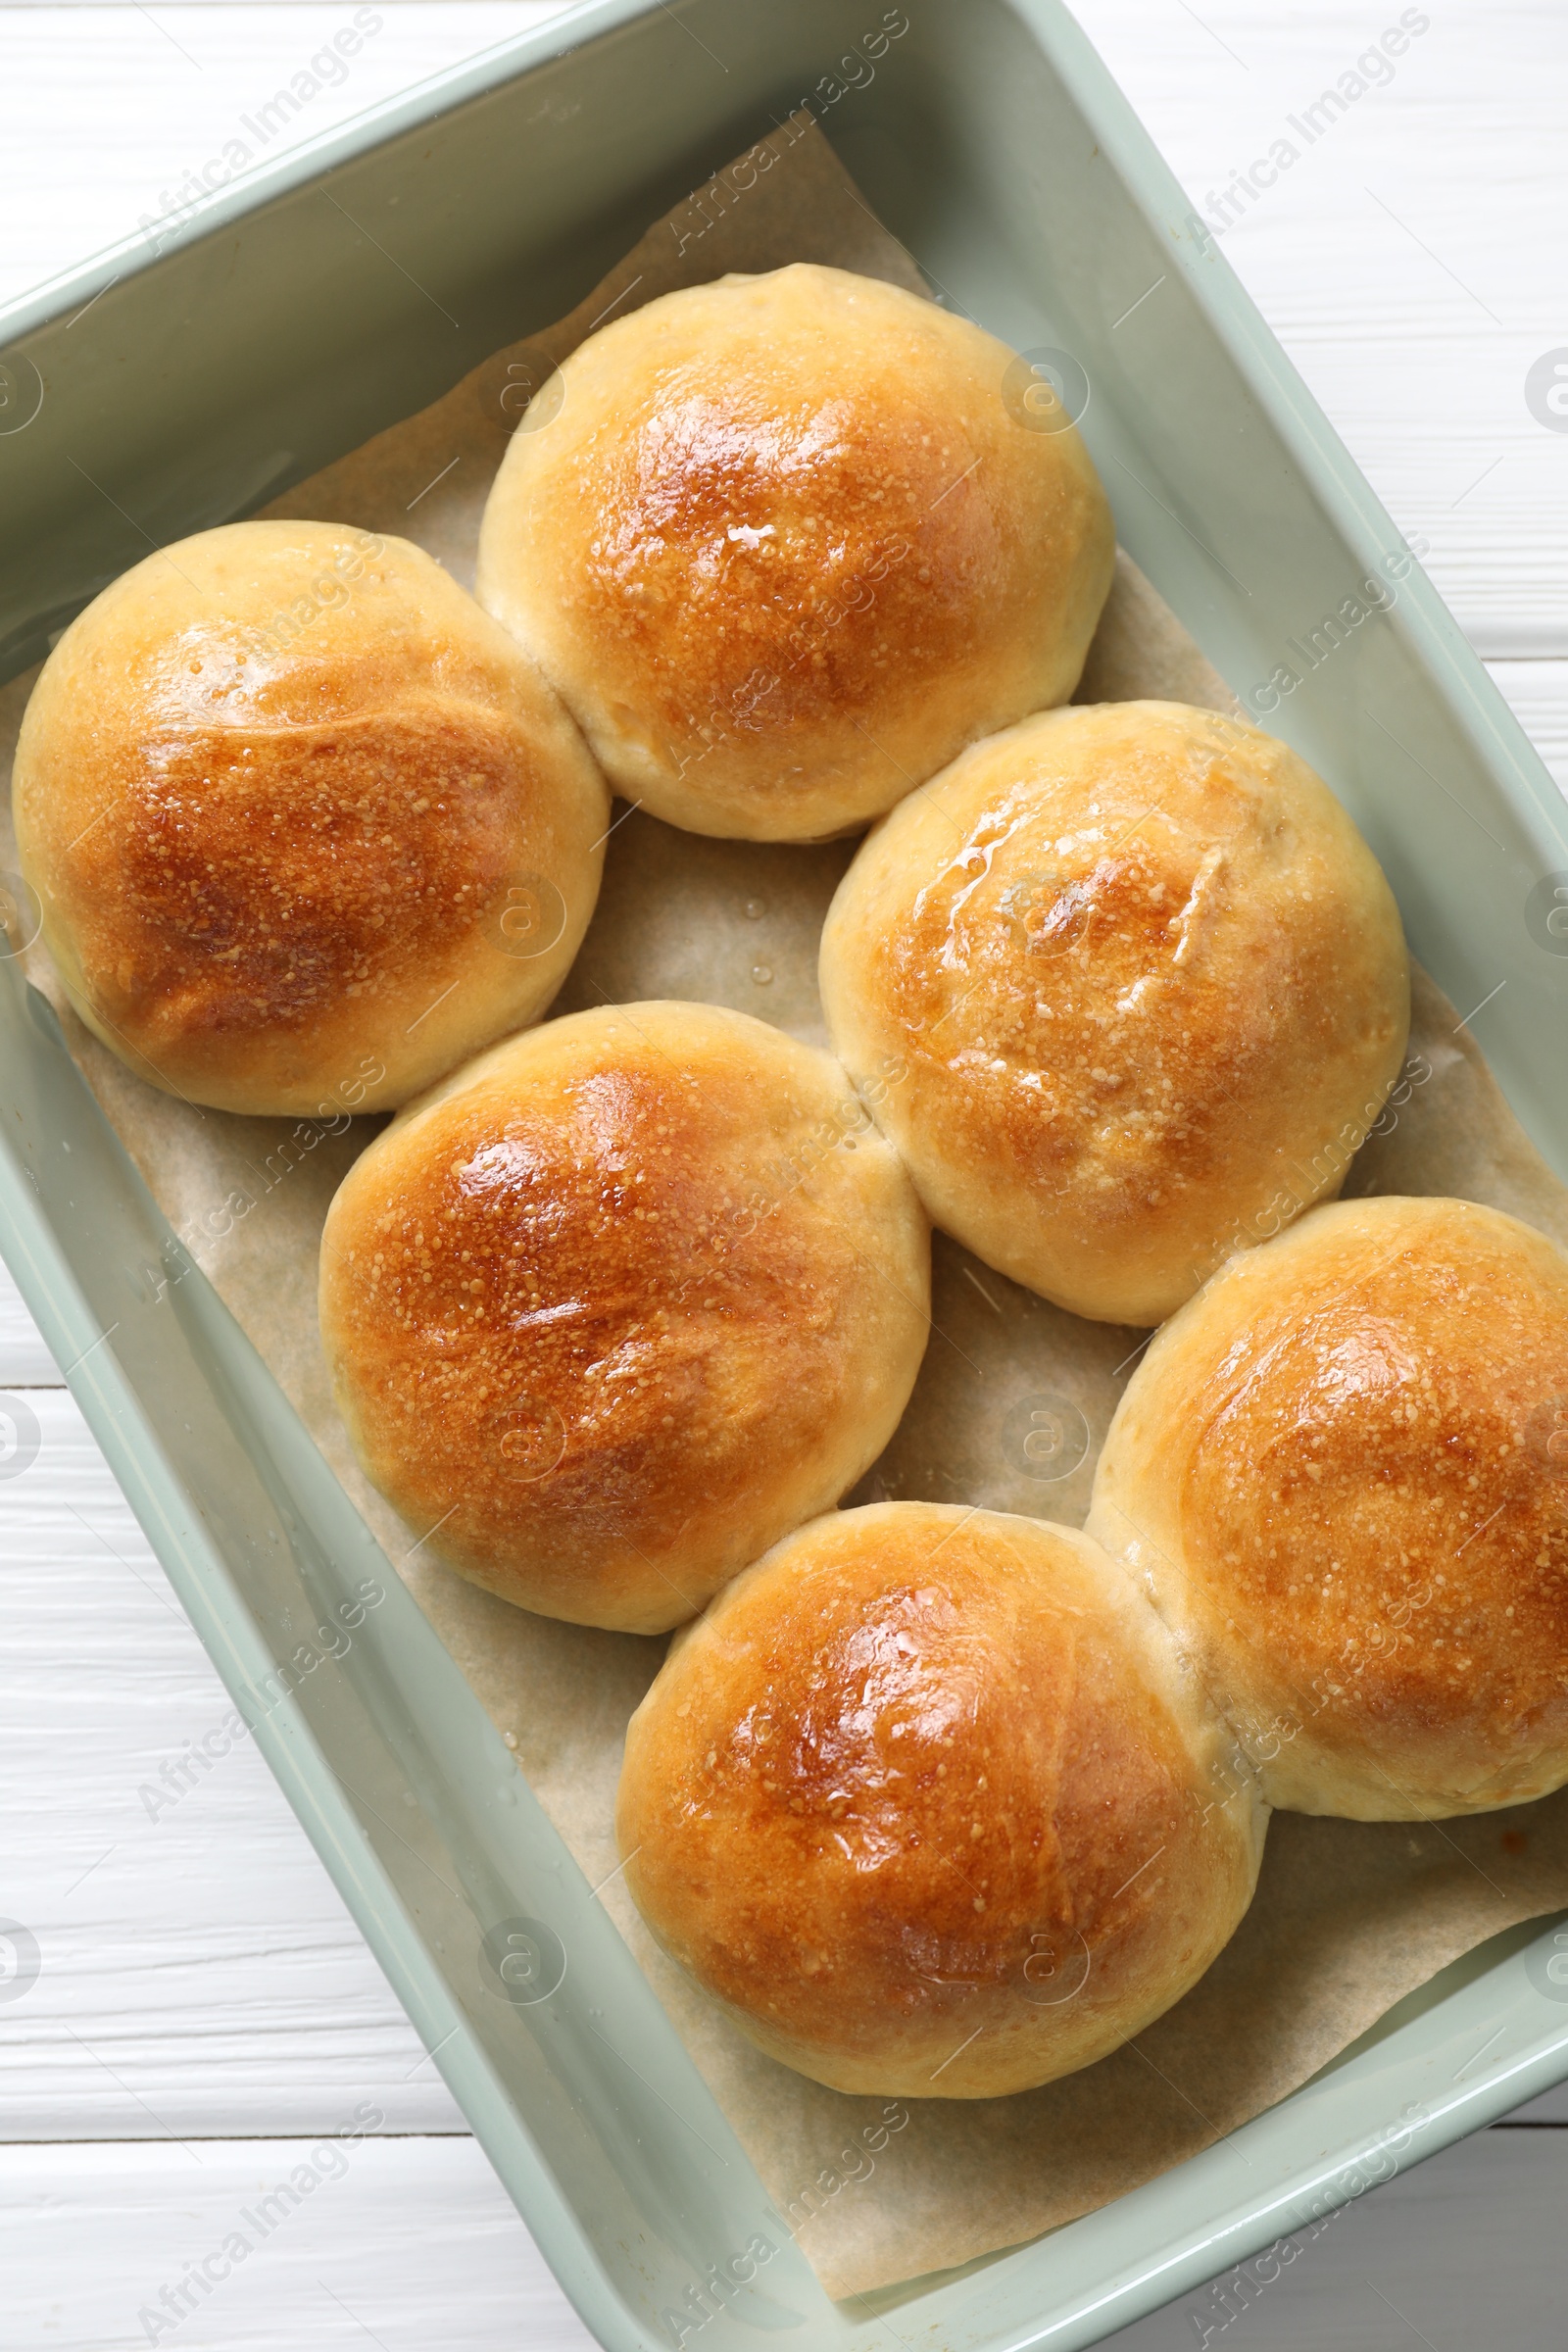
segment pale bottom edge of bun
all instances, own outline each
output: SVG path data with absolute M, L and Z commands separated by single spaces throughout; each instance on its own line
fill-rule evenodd
M 1014 2046 L 1022 2036 L 979 2033 L 965 2048 L 961 2029 L 956 2029 L 953 2045 L 879 2059 L 827 2051 L 770 2032 L 761 2022 L 722 2001 L 715 2003 L 762 2053 L 810 2080 L 844 2094 L 906 2099 L 979 2100 L 1009 2096 L 1046 2086 L 1100 2062 L 1144 2030 L 1192 1987 L 1185 1984 L 1146 2013 L 1109 2025 L 1054 2063 L 1044 2058 L 1039 2049 Z
M 1235 1261 L 1267 1245 L 1274 1235 L 1236 1240 L 1217 1249 L 1205 1263 L 1195 1263 L 1190 1250 L 1173 1250 L 1170 1263 L 1183 1271 L 1157 1279 L 1152 1273 L 1129 1283 L 1121 1260 L 1109 1252 L 1093 1280 L 1083 1280 L 1082 1248 L 1075 1243 L 1048 1266 L 1042 1263 L 1043 1252 L 997 1244 L 998 1223 L 954 1207 L 944 1183 L 910 1162 L 918 1193 L 934 1226 L 998 1274 L 1084 1321 L 1153 1333 L 1199 1296 L 1206 1285 Z M 1313 1209 L 1337 1201 L 1348 1170 L 1345 1168 L 1329 1178 L 1301 1203 L 1279 1233 L 1287 1233 Z M 894 1134 L 890 1138 L 909 1159 L 909 1138 Z M 1072 1273 L 1061 1270 L 1070 1256 Z
M 596 1607 L 585 1602 L 572 1607 L 535 1591 L 526 1592 L 518 1589 L 527 1581 L 521 1573 L 509 1579 L 504 1572 L 463 1562 L 429 1540 L 423 1547 L 425 1556 L 444 1569 L 507 1604 L 533 1615 L 602 1631 L 655 1637 L 683 1629 L 698 1620 L 727 1576 L 696 1601 L 684 1593 L 635 1607 L 623 1594 L 618 1606 L 614 1596 L 607 1594 Z
M 1282 1767 L 1278 1758 L 1256 1764 L 1265 1798 L 1274 1811 L 1369 1823 L 1412 1823 L 1480 1816 L 1538 1802 L 1568 1786 L 1568 1756 L 1558 1751 L 1506 1765 L 1463 1788 L 1431 1784 L 1406 1773 L 1402 1779 L 1371 1756 L 1359 1760 L 1323 1754 Z

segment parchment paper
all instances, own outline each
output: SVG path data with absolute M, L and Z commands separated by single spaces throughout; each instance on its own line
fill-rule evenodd
M 830 2292 L 852 2296 L 1027 2239 L 1114 2197 L 1219 2137 L 1295 2088 L 1445 1964 L 1505 1927 L 1568 1904 L 1568 1792 L 1536 1805 L 1460 1823 L 1367 1826 L 1277 1815 L 1252 1911 L 1201 1984 L 1131 2046 L 1048 2089 L 990 2102 L 911 2101 L 885 2134 L 882 2102 L 831 2093 L 760 2056 L 652 1945 L 616 1878 L 602 1895 Z M 613 1870 L 612 1802 L 626 1719 L 660 1665 L 664 1642 L 572 1628 L 516 1611 L 436 1566 L 357 1471 L 329 1399 L 314 1315 L 319 1230 L 331 1193 L 376 1124 L 359 1119 L 346 1130 L 204 1112 L 146 1087 L 80 1029 L 36 951 L 28 972 L 61 1007 L 74 1052 L 169 1217 L 253 1339 L 499 1727 L 593 1885 Z M 798 118 L 654 228 L 568 319 L 498 355 L 438 402 L 279 499 L 268 513 L 339 520 L 414 538 L 470 584 L 479 514 L 521 397 L 608 313 L 619 315 L 673 285 L 815 258 L 926 291 L 909 258 L 876 222 L 818 131 Z M 1015 1287 L 938 1236 L 932 1340 L 913 1400 L 887 1452 L 854 1496 L 952 1498 L 1081 1524 L 1099 1445 L 1146 1334 L 1087 1324 Z M 661 996 L 708 999 L 821 1041 L 814 964 L 821 915 L 855 844 L 794 848 L 699 840 L 631 812 L 612 834 L 599 911 L 555 1009 Z M 1568 1198 L 1518 1127 L 1451 1005 L 1419 974 L 1404 1098 L 1355 1160 L 1347 1192 L 1453 1193 L 1509 1209 L 1568 1244 Z M 1077 700 L 1163 696 L 1234 710 L 1239 707 L 1143 577 L 1124 558 Z M 1057 1440 L 1041 1476 L 1018 1441 L 1043 1403 Z M 30 675 L 0 694 L 0 751 L 8 761 Z

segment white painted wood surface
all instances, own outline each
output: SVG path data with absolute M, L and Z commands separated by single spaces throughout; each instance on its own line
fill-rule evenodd
M 457 2352 L 586 2342 L 267 1772 L 245 1745 L 168 1806 L 144 1797 L 228 1704 L 8 1282 L 0 1278 L 0 1911 L 39 1941 L 38 1980 L 0 2013 L 0 2348 L 106 2352 L 150 2340 L 140 2313 L 222 2240 L 236 2214 L 368 2103 L 384 2121 L 177 2328 L 181 2348 L 441 2344 Z M 1549 431 L 1525 407 L 1527 368 L 1568 338 L 1568 14 L 1557 0 L 1441 0 L 1384 86 L 1369 88 L 1225 234 L 1225 248 L 1399 523 L 1432 539 L 1431 570 L 1564 790 L 1568 791 L 1568 434 Z M 123 233 L 354 13 L 348 4 L 49 3 L 0 9 L 0 125 L 12 197 L 0 219 L 0 300 L 54 274 Z M 1143 2352 L 1203 2341 L 1259 2348 L 1430 2345 L 1534 2352 L 1562 2340 L 1554 2242 L 1568 2176 L 1568 2088 L 1526 2111 L 1535 2128 L 1497 2128 L 1361 2201 L 1261 2291 L 1252 2278 L 1184 2300 L 1116 2340 Z M 1235 0 L 1195 13 L 1180 0 L 1079 0 L 1079 13 L 1198 203 L 1222 190 L 1402 15 L 1389 0 Z M 298 120 L 307 134 L 553 12 L 545 0 L 379 0 L 383 23 L 346 79 Z
M 592 2341 L 554 2286 L 471 2139 L 368 2139 L 348 2153 L 340 2175 L 319 2140 L 196 2141 L 189 2150 L 151 2143 L 0 2150 L 0 2346 L 7 2352 L 141 2352 L 166 2288 L 172 2292 L 237 2228 L 253 2242 L 225 2278 L 217 2260 L 210 2293 L 186 2287 L 189 2315 L 155 2340 L 176 2352 L 335 2352 L 369 2343 L 397 2352 L 588 2352 Z M 1225 2352 L 1557 2352 L 1564 2338 L 1555 2246 L 1568 2188 L 1568 2134 L 1494 2132 L 1451 2149 L 1334 2217 L 1268 2283 L 1233 2273 L 1110 2339 L 1115 2352 L 1188 2352 L 1204 2342 Z M 324 2179 L 263 2240 L 245 2217 L 303 2161 Z
M 0 2150 L 0 2345 L 7 2352 L 142 2352 L 150 2341 L 191 2352 L 318 2352 L 370 2344 L 400 2352 L 591 2352 L 593 2341 L 566 2304 L 471 2137 L 364 2139 L 346 2149 L 317 2138 L 194 2141 L 186 2148 L 152 2143 Z M 294 2186 L 302 2164 L 317 2178 L 295 2208 L 280 2196 L 259 2214 L 259 2203 L 282 2183 Z M 244 2256 L 223 2247 L 236 2231 L 248 2241 Z
M 1544 429 L 1526 408 L 1525 376 L 1538 358 L 1568 343 L 1568 142 L 1563 135 L 1568 20 L 1558 0 L 1440 0 L 1411 10 L 1396 0 L 1077 0 L 1076 12 L 1200 210 L 1212 214 L 1224 250 L 1400 527 L 1432 541 L 1426 566 L 1479 650 L 1488 656 L 1568 656 L 1568 434 Z M 1306 111 L 1357 70 L 1389 27 L 1426 18 L 1382 86 L 1368 86 L 1314 139 Z M 1282 137 L 1298 152 L 1226 227 L 1210 202 Z
M 12 2140 L 307 2132 L 328 2129 L 362 2097 L 373 2097 L 390 2131 L 464 2130 L 463 2120 L 254 1748 L 244 1741 L 200 1777 L 182 1759 L 232 1708 L 67 1392 L 39 1388 L 0 1395 L 0 1416 L 21 1417 L 23 1451 L 37 1438 L 37 1458 L 0 1487 L 0 1716 L 7 1741 L 3 1903 L 39 1940 L 42 1970 L 26 1997 L 0 2007 L 0 2138 Z

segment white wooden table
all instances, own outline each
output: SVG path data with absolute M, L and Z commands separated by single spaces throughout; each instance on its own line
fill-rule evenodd
M 229 1705 L 25 1315 L 0 1279 L 0 1403 L 39 1439 L 35 1460 L 0 1487 L 0 1911 L 36 1936 L 39 1968 L 0 1981 L 0 2342 L 10 2352 L 103 2352 L 172 2339 L 181 2352 L 364 2344 L 468 2352 L 587 2343 L 266 1770 L 247 1745 L 202 1775 L 180 1761 Z M 1080 0 L 1080 14 L 1194 197 L 1224 228 L 1225 247 L 1400 525 L 1432 542 L 1428 568 L 1568 791 L 1568 438 L 1526 405 L 1531 366 L 1568 341 L 1568 9 L 1562 0 Z M 353 16 L 349 0 L 132 0 L 0 7 L 0 109 L 8 190 L 0 219 L 0 297 L 22 292 L 126 232 Z M 1116 2340 L 1126 2346 L 1368 2347 L 1544 2352 L 1568 2340 L 1556 2284 L 1568 2165 L 1568 2090 L 1362 2199 L 1261 2294 L 1250 2279 L 1187 2298 Z M 554 12 L 524 0 L 375 0 L 380 24 L 340 87 L 322 88 L 290 127 L 304 136 Z M 173 2328 L 162 2293 L 364 2101 L 385 2120 L 262 2248 Z M 1357 62 L 1400 16 L 1412 36 L 1389 78 Z M 1310 141 L 1290 126 L 1336 85 L 1351 102 Z M 1298 152 L 1259 193 L 1235 185 L 1283 137 Z

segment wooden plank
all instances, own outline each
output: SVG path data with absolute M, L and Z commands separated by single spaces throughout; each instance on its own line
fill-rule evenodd
M 335 2149 L 320 2139 L 0 2149 L 0 2211 L 7 2228 L 5 2342 L 26 2352 L 127 2352 L 152 2340 L 188 2352 L 294 2352 L 295 2347 L 439 2345 L 446 2352 L 583 2352 L 589 2341 L 472 2141 L 415 2137 L 364 2141 Z M 1289 2260 L 1250 2264 L 1108 2339 L 1115 2352 L 1189 2352 L 1201 2344 L 1256 2352 L 1544 2352 L 1563 2341 L 1555 2247 L 1568 2189 L 1568 2132 L 1493 2132 L 1457 2145 L 1295 2239 Z M 207 2293 L 184 2289 L 195 2308 L 175 2331 L 148 2333 L 151 2313 L 237 2230 L 251 2244 Z M 259 2214 L 257 2202 L 309 2164 L 318 2183 Z M 351 2104 L 331 2119 L 355 2129 Z
M 358 2096 L 373 2096 L 393 2131 L 463 2128 L 461 2116 L 267 1769 L 248 1740 L 233 1743 L 230 1702 L 134 1523 L 68 1393 L 38 1389 L 0 1396 L 8 1469 L 16 1431 L 36 1456 L 0 1484 L 0 1814 L 6 1825 L 3 1910 L 36 1937 L 42 1968 L 26 1995 L 0 2005 L 0 2136 L 13 2139 L 322 2130 Z
M 1561 789 L 1568 794 L 1568 661 L 1500 662 L 1488 662 L 1489 670 Z M 1564 470 L 1568 473 L 1568 449 L 1564 452 Z
M 8 1270 L 0 1261 L 0 1387 L 60 1386 L 60 1372 L 22 1300 Z
M 448 2139 L 309 2139 L 0 2150 L 0 2213 L 9 2238 L 0 2340 L 20 2352 L 143 2352 L 150 2341 L 189 2352 L 332 2352 L 335 2347 L 437 2347 L 442 2352 L 585 2352 L 592 2344 L 473 2140 Z M 353 2098 L 338 2102 L 326 2131 L 356 2129 Z
M 1560 96 L 1568 22 L 1554 0 L 1509 0 L 1412 10 L 1342 0 L 1217 0 L 1195 10 L 1176 0 L 1075 0 L 1075 11 L 1195 202 L 1212 216 L 1222 247 L 1401 529 L 1430 539 L 1427 567 L 1472 639 L 1487 656 L 1568 655 L 1568 472 L 1562 433 L 1547 430 L 1526 407 L 1525 377 L 1537 359 L 1568 342 L 1560 296 L 1568 248 L 1568 143 L 1561 138 Z M 1356 71 L 1386 30 L 1427 19 L 1400 56 Z M 1346 75 L 1368 85 L 1339 113 L 1320 102 Z M 1276 184 L 1235 192 L 1259 158 Z

